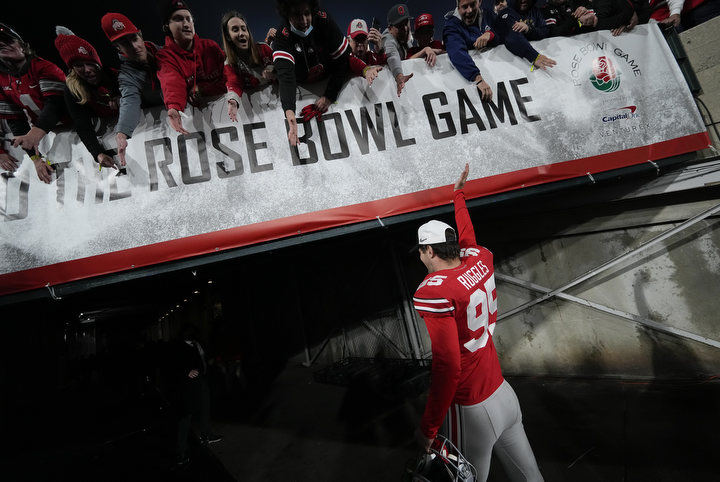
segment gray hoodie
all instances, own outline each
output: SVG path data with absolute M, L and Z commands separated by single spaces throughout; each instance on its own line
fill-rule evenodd
M 116 133 L 121 132 L 130 138 L 140 119 L 143 107 L 164 106 L 159 80 L 156 75 L 157 67 L 153 66 L 149 68 L 131 61 L 120 54 L 121 65 L 118 77 L 119 88 L 121 95 L 119 110 L 119 118 L 116 128 Z M 155 54 L 159 48 L 151 42 L 145 42 L 149 53 Z
M 407 57 L 407 47 L 402 45 L 389 31 L 388 29 L 385 29 L 382 36 L 384 49 L 387 56 L 387 64 L 393 75 L 394 78 L 403 73 L 401 62 Z

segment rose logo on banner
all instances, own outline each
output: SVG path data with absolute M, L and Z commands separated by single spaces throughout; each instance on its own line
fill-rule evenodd
M 605 56 L 601 56 L 593 61 L 593 76 L 589 78 L 593 86 L 597 89 L 604 92 L 613 92 L 619 88 L 620 82 L 619 74 L 617 72 L 611 60 Z

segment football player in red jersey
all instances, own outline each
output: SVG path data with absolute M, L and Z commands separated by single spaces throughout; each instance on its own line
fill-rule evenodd
M 497 318 L 497 304 L 492 253 L 476 243 L 475 234 L 465 202 L 463 188 L 470 169 L 467 165 L 455 185 L 454 200 L 455 216 L 460 238 L 451 226 L 435 219 L 424 224 L 418 230 L 420 259 L 428 269 L 428 274 L 413 296 L 414 306 L 425 322 L 431 339 L 432 353 L 431 386 L 418 437 L 427 452 L 444 420 L 450 439 L 476 468 L 479 481 L 487 480 L 493 449 L 512 480 L 543 481 L 522 424 L 522 416 L 515 392 L 503 378 L 492 336 Z
M 0 24 L 0 119 L 7 121 L 14 138 L 13 143 L 14 147 L 22 147 L 35 160 L 35 165 L 39 178 L 45 182 L 50 182 L 52 169 L 38 157 L 38 146 L 43 137 L 56 125 L 63 115 L 65 108 L 62 94 L 65 86 L 65 76 L 61 69 L 52 63 L 35 55 L 19 34 L 7 25 Z M 19 162 L 0 145 L 0 168 L 12 172 L 16 170 Z

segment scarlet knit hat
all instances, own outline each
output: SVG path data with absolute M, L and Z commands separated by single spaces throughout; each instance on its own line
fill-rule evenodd
M 68 67 L 72 67 L 75 62 L 93 62 L 102 67 L 102 63 L 94 47 L 87 41 L 77 36 L 70 30 L 61 26 L 57 26 L 56 29 L 57 36 L 55 40 L 55 45 L 62 59 Z
M 117 13 L 106 13 L 101 20 L 101 25 L 104 32 L 110 41 L 113 42 L 124 36 L 138 33 L 139 31 L 135 25 L 124 15 Z

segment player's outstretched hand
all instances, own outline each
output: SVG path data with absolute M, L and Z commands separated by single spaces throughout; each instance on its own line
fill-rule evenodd
M 465 167 L 459 178 L 456 182 L 454 188 L 454 190 L 459 190 L 463 189 L 464 186 L 469 174 L 469 165 L 470 164 L 466 163 Z

